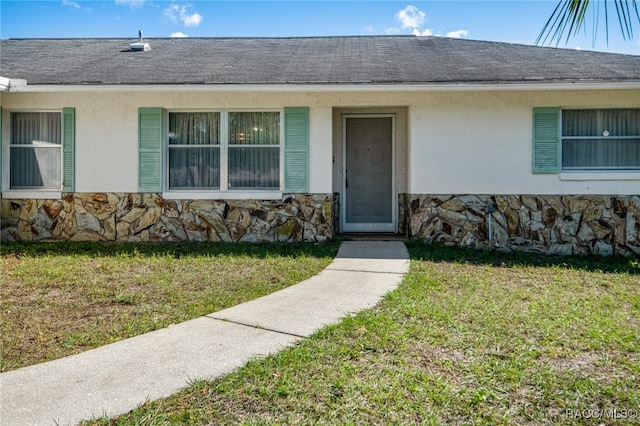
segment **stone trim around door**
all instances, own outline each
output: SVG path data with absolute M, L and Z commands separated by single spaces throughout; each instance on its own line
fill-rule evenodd
M 424 239 L 428 241 L 460 246 L 561 255 L 580 254 L 640 256 L 640 195 L 625 196 L 595 195 L 449 195 L 401 194 L 399 204 L 404 209 L 407 237 Z
M 34 240 L 57 241 L 115 241 L 119 242 L 176 241 L 280 242 L 316 242 L 330 240 L 334 235 L 332 204 L 333 194 L 287 194 L 280 200 L 169 200 L 156 193 L 73 193 L 56 200 L 14 199 L 1 199 L 1 241 L 30 241 Z

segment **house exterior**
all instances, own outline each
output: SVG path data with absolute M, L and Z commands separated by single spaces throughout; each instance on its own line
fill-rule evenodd
M 560 254 L 582 253 L 640 255 L 640 56 L 612 54 L 457 39 L 405 36 L 364 36 L 358 37 L 149 39 L 137 44 L 127 39 L 2 39 L 0 62 L 2 240 L 199 241 L 321 241 L 349 232 L 392 233 L 455 245 Z

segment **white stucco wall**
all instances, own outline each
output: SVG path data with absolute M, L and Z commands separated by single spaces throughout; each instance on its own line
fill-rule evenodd
M 542 106 L 558 106 L 564 108 L 605 107 L 640 107 L 640 91 L 621 91 L 531 92 L 520 92 L 436 93 L 424 94 L 424 101 L 416 103 L 410 108 L 411 150 L 409 157 L 410 193 L 453 194 L 467 193 L 502 194 L 640 194 L 640 171 L 631 173 L 594 173 L 532 174 L 532 108 Z
M 331 134 L 332 124 L 332 110 L 330 106 L 326 105 L 321 105 L 317 106 L 312 106 L 310 110 L 309 127 L 309 137 L 310 141 L 309 154 L 309 193 L 332 193 L 332 188 L 331 184 L 332 156 Z
M 76 192 L 98 192 L 102 191 L 121 192 L 137 192 L 137 134 L 138 130 L 137 117 L 137 97 L 124 93 L 111 93 L 98 96 L 86 93 L 32 93 L 18 94 L 10 93 L 5 95 L 3 110 L 8 111 L 61 109 L 65 107 L 74 107 L 76 111 Z M 8 116 L 2 123 L 8 140 Z M 2 189 L 7 189 L 5 181 Z
M 168 110 L 279 109 L 290 106 L 309 106 L 311 111 L 310 122 L 310 154 L 313 159 L 310 163 L 310 193 L 331 193 L 330 169 L 331 159 L 331 106 L 315 104 L 313 98 L 303 94 L 294 94 L 218 93 L 172 92 L 142 93 L 111 92 L 107 93 L 6 93 L 3 99 L 5 111 L 61 109 L 65 107 L 76 107 L 76 192 L 136 192 L 138 188 L 138 107 L 161 107 Z M 9 127 L 7 123 L 3 128 L 8 141 Z
M 335 146 L 332 125 L 334 109 L 382 107 L 405 107 L 408 115 L 406 133 L 407 142 L 406 167 L 398 167 L 407 192 L 417 194 L 481 193 L 490 194 L 640 194 L 640 172 L 621 174 L 594 174 L 577 176 L 583 180 L 567 180 L 570 175 L 536 175 L 531 172 L 532 108 L 541 106 L 580 107 L 640 107 L 640 90 L 580 91 L 428 92 L 373 93 L 361 92 L 300 92 L 274 93 L 173 91 L 155 92 L 3 93 L 1 99 L 3 111 L 76 108 L 76 192 L 137 192 L 138 160 L 137 120 L 139 107 L 161 107 L 171 110 L 265 109 L 304 106 L 310 107 L 310 193 L 329 193 L 334 191 L 332 172 Z M 8 137 L 8 117 L 3 115 L 3 142 L 5 154 Z M 8 184 L 4 178 L 3 190 Z

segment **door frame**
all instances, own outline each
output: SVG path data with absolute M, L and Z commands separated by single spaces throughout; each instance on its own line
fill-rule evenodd
M 383 233 L 397 233 L 398 225 L 398 206 L 396 190 L 396 113 L 349 113 L 347 114 L 342 114 L 342 175 L 341 190 L 340 215 L 340 222 L 341 232 Z M 347 166 L 347 118 L 391 118 L 391 149 L 392 153 L 391 164 L 392 168 L 391 173 L 391 193 L 389 202 L 391 203 L 391 223 L 372 223 L 348 224 L 346 221 L 346 188 Z

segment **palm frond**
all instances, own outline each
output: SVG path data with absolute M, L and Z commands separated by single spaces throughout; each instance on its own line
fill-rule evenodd
M 612 1 L 615 8 L 622 36 L 626 40 L 632 40 L 634 36 L 634 28 L 636 21 L 640 24 L 640 13 L 637 0 L 560 0 L 536 40 L 536 44 L 555 43 L 556 47 L 563 39 L 566 45 L 580 30 L 585 28 L 586 17 L 595 2 L 597 10 L 593 11 L 594 18 L 593 41 L 597 38 L 598 26 L 598 21 L 600 17 L 600 3 L 604 5 L 605 30 L 608 44 L 609 30 L 609 5 Z

